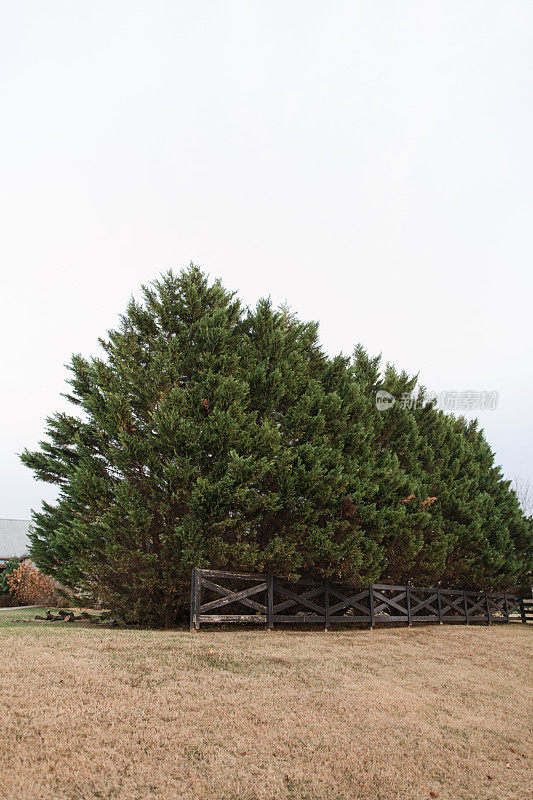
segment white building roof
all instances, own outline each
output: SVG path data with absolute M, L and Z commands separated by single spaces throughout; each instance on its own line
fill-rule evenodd
M 31 523 L 29 520 L 0 519 L 0 562 L 4 561 L 15 556 L 20 557 L 29 554 L 30 542 L 28 535 Z

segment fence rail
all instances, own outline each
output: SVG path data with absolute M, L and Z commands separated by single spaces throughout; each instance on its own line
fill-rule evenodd
M 365 588 L 357 588 L 349 584 L 301 579 L 294 583 L 274 576 L 201 569 L 192 570 L 190 626 L 191 630 L 199 630 L 201 623 L 222 623 L 243 622 L 264 624 L 267 629 L 272 629 L 276 623 L 319 623 L 327 630 L 334 624 L 366 623 L 372 628 L 380 622 L 404 622 L 409 625 L 419 622 L 458 623 L 498 623 L 533 622 L 533 599 L 522 598 L 516 594 L 377 584 L 373 584 Z

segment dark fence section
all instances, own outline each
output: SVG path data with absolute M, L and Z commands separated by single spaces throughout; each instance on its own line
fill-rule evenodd
M 514 594 L 509 594 L 374 584 L 364 589 L 358 589 L 348 584 L 303 579 L 293 583 L 270 575 L 260 575 L 200 569 L 194 569 L 192 573 L 190 630 L 198 630 L 202 623 L 223 623 L 238 622 L 261 623 L 271 630 L 275 623 L 320 623 L 326 630 L 335 624 L 365 623 L 372 627 L 379 622 L 404 622 L 410 625 L 416 622 L 460 623 L 533 622 L 533 600 L 523 599 Z

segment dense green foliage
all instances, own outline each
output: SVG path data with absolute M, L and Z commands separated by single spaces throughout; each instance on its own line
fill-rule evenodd
M 383 566 L 379 580 L 426 585 L 437 583 L 449 587 L 506 589 L 525 586 L 531 573 L 533 520 L 524 516 L 515 493 L 494 462 L 494 456 L 475 420 L 469 422 L 435 409 L 432 403 L 424 401 L 424 389 L 419 388 L 419 400 L 413 409 L 396 404 L 389 410 L 380 413 L 374 405 L 370 407 L 374 417 L 373 455 L 379 487 L 376 506 L 385 512 L 385 525 L 372 531 L 372 520 L 362 522 L 365 531 L 382 544 Z M 380 376 L 378 359 L 370 360 L 361 348 L 357 348 L 354 361 L 356 381 L 372 396 L 379 389 L 385 389 L 397 397 L 417 391 L 415 380 L 389 366 Z
M 18 567 L 21 561 L 21 559 L 17 557 L 13 557 L 7 561 L 4 569 L 0 573 L 0 594 L 7 594 L 11 593 L 11 588 L 7 580 L 7 579 Z
M 178 276 L 168 273 L 144 291 L 144 303 L 131 301 L 119 327 L 102 342 L 105 358 L 72 357 L 69 398 L 80 415 L 58 414 L 48 420 L 48 438 L 37 452 L 24 452 L 22 459 L 40 479 L 60 486 L 59 501 L 35 514 L 32 554 L 37 565 L 65 586 L 97 597 L 127 619 L 169 625 L 183 615 L 188 603 L 188 582 L 192 566 L 328 576 L 365 584 L 377 579 L 505 588 L 526 580 L 532 527 L 493 460 L 493 455 L 477 425 L 441 413 L 429 404 L 378 412 L 374 392 L 383 387 L 397 396 L 416 387 L 416 380 L 389 367 L 381 375 L 378 361 L 357 348 L 353 359 L 326 357 L 318 345 L 317 324 L 302 323 L 284 309 L 277 311 L 264 299 L 252 310 L 243 309 L 236 298 L 192 267 Z

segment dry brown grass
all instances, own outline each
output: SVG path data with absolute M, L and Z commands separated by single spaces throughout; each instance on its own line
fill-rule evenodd
M 21 623 L 0 628 L 0 681 L 2 746 L 0 792 L 1 800 L 130 800 L 194 798 L 198 800 L 425 800 L 436 795 L 443 800 L 525 800 L 531 796 L 528 743 L 532 698 L 530 669 L 532 629 L 521 625 L 464 628 L 456 626 L 317 632 L 244 630 L 185 632 L 102 630 L 57 623 Z M 0 618 L 14 618 L 14 612 L 0 612 Z

